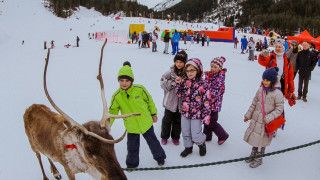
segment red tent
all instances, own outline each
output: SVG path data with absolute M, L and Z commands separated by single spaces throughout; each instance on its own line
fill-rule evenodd
M 315 44 L 317 50 L 318 49 L 319 51 L 320 47 L 320 36 L 318 36 L 318 37 L 310 41 Z
M 309 43 L 313 40 L 314 40 L 314 39 L 306 29 L 305 32 L 304 30 L 301 34 L 294 36 L 287 36 L 287 39 L 291 41 L 293 40 L 297 40 L 300 45 L 303 41 L 307 40 Z
M 121 17 L 117 16 L 116 15 L 115 20 L 120 20 L 120 18 Z

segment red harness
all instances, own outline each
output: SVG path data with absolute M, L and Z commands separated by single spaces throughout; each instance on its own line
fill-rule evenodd
M 77 146 L 74 144 L 70 144 L 72 145 L 65 145 L 65 148 L 70 148 L 71 150 L 76 149 L 77 149 Z

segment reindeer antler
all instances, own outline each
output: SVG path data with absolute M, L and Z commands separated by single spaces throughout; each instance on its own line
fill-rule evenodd
M 89 131 L 83 126 L 74 120 L 60 109 L 54 102 L 50 96 L 48 91 L 47 88 L 46 77 L 47 73 L 47 69 L 49 61 L 50 51 L 50 47 L 48 50 L 45 67 L 44 72 L 43 80 L 44 84 L 44 90 L 47 97 L 47 98 L 52 106 L 60 113 L 65 120 L 64 122 L 68 127 L 64 133 L 64 134 L 70 131 L 74 128 L 77 128 L 87 135 L 89 135 L 98 139 L 104 142 L 111 144 L 117 143 L 121 141 L 122 141 L 126 134 L 126 130 L 124 133 L 119 139 L 113 140 L 106 139 L 94 133 Z
M 104 85 L 101 70 L 102 66 L 103 52 L 105 46 L 107 42 L 107 38 L 106 38 L 103 45 L 101 49 L 100 61 L 99 66 L 99 73 L 97 77 L 98 81 L 99 79 L 101 90 L 101 95 L 103 106 L 103 114 L 101 119 L 100 124 L 101 127 L 105 127 L 108 131 L 109 133 L 111 129 L 110 124 L 110 118 L 122 118 L 136 116 L 140 116 L 140 113 L 136 113 L 120 115 L 113 115 L 108 112 L 108 108 L 107 104 L 104 89 Z
M 49 61 L 50 52 L 50 48 L 48 48 L 47 56 L 46 61 L 44 72 L 43 80 L 44 86 L 44 90 L 47 97 L 47 98 L 52 106 L 67 120 L 65 121 L 64 122 L 68 125 L 66 126 L 72 127 L 77 126 L 81 126 L 80 124 L 75 121 L 69 116 L 60 109 L 54 102 L 50 96 L 48 91 L 47 89 L 46 76 L 47 72 L 47 68 Z M 84 128 L 83 125 L 82 127 Z

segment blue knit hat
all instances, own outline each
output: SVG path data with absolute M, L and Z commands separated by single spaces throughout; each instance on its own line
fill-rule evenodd
M 278 67 L 274 67 L 272 68 L 266 69 L 263 74 L 262 77 L 263 80 L 266 79 L 270 81 L 271 81 L 271 83 L 275 84 L 277 80 L 277 77 L 279 69 Z

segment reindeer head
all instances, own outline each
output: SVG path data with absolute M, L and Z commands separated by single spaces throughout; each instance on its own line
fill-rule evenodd
M 82 139 L 83 149 L 87 159 L 90 163 L 92 165 L 102 174 L 108 179 L 116 180 L 120 180 L 127 179 L 117 159 L 113 144 L 103 142 L 100 140 L 91 136 L 84 135 Z M 105 128 L 101 128 L 100 124 L 98 122 L 90 121 L 83 125 L 87 130 L 96 134 L 106 139 L 112 140 L 113 138 Z

